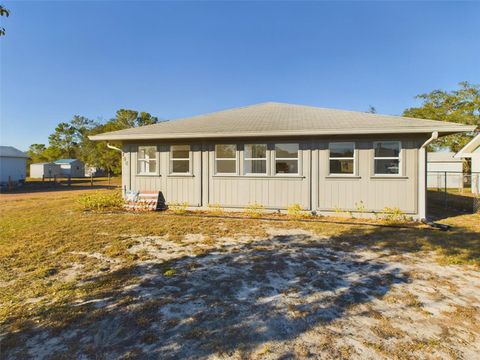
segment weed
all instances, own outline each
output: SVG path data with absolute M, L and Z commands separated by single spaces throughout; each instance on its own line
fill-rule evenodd
M 179 215 L 184 214 L 187 212 L 188 204 L 187 202 L 183 202 L 179 203 L 173 203 L 169 204 L 168 208 L 175 214 Z
M 303 211 L 302 213 L 302 208 L 300 204 L 298 203 L 293 203 L 287 207 L 287 214 L 292 217 L 296 219 L 302 218 L 304 215 Z
M 208 204 L 209 211 L 214 215 L 216 216 L 220 216 L 222 215 L 224 211 L 220 204 L 218 203 L 211 203 L 213 204 Z
M 388 223 L 403 223 L 408 221 L 409 220 L 405 213 L 403 211 L 396 207 L 392 208 L 386 207 L 382 210 L 381 218 Z
M 176 270 L 173 268 L 166 268 L 168 269 L 164 270 L 163 275 L 166 276 L 174 276 L 176 274 Z
M 250 203 L 244 210 L 245 214 L 252 218 L 259 218 L 265 208 L 262 204 L 256 203 Z
M 77 201 L 82 207 L 85 210 L 105 210 L 120 209 L 124 203 L 121 193 L 117 190 L 109 190 L 111 191 L 95 192 L 90 194 L 86 194 L 80 195 Z

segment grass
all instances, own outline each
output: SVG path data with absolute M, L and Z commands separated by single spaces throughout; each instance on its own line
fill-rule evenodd
M 300 228 L 331 237 L 334 245 L 347 250 L 356 245 L 364 245 L 381 250 L 416 253 L 424 251 L 435 251 L 441 263 L 480 265 L 480 214 L 458 216 L 446 219 L 441 222 L 454 226 L 453 230 L 446 232 L 431 230 L 419 225 L 411 225 L 401 228 L 385 227 L 371 221 L 320 218 L 316 220 L 289 220 L 288 215 L 271 214 L 256 218 L 257 209 L 247 214 L 224 214 L 220 217 L 205 213 L 144 212 L 140 213 L 120 211 L 83 211 L 78 199 L 93 193 L 79 186 L 81 190 L 40 192 L 0 195 L 0 303 L 4 304 L 0 309 L 0 324 L 11 332 L 26 327 L 33 322 L 55 324 L 60 328 L 62 323 L 74 320 L 82 321 L 83 309 L 69 305 L 80 300 L 105 297 L 132 282 L 135 277 L 134 267 L 139 255 L 127 251 L 135 242 L 133 236 L 163 236 L 174 241 L 180 241 L 188 234 L 202 234 L 208 237 L 205 243 L 214 243 L 216 238 L 244 235 L 265 237 L 267 227 Z M 73 264 L 79 264 L 81 271 L 87 273 L 99 267 L 101 256 L 111 260 L 103 276 L 95 281 L 59 281 L 60 277 L 67 275 Z M 164 264 L 164 276 L 176 276 L 176 270 Z M 198 254 L 202 256 L 207 250 L 202 249 Z M 96 309 L 88 319 L 94 319 Z M 97 190 L 106 193 L 112 190 Z M 113 267 L 116 271 L 108 272 Z

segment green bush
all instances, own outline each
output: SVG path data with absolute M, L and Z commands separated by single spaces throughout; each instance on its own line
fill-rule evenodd
M 85 210 L 108 210 L 119 209 L 123 207 L 124 201 L 122 197 L 121 192 L 117 190 L 109 190 L 107 191 L 97 192 L 80 195 L 77 201 L 82 207 Z

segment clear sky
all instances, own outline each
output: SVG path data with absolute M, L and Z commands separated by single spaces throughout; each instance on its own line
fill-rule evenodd
M 277 101 L 363 111 L 373 104 L 379 113 L 400 114 L 407 107 L 415 105 L 414 95 L 438 88 L 453 89 L 459 81 L 480 82 L 480 2 L 216 2 L 140 2 L 86 1 L 22 2 L 2 1 L 11 11 L 11 16 L 1 21 L 8 34 L 0 39 L 1 61 L 1 123 L 0 143 L 26 150 L 31 143 L 45 143 L 56 124 L 78 114 L 94 119 L 110 119 L 119 107 L 147 111 L 163 119 L 170 119 L 268 101 Z

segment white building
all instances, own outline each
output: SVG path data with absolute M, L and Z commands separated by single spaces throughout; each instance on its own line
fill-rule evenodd
M 455 157 L 455 153 L 451 152 L 429 152 L 427 155 L 427 188 L 463 188 L 463 159 Z
M 30 177 L 33 178 L 52 178 L 56 176 L 61 174 L 61 170 L 60 166 L 54 163 L 49 162 L 46 162 L 42 163 L 34 163 L 30 165 Z
M 475 137 L 454 156 L 461 159 L 466 158 L 471 158 L 471 184 L 472 192 L 479 194 L 480 192 L 480 134 Z
M 25 180 L 26 176 L 26 163 L 28 158 L 27 154 L 13 147 L 9 146 L 0 146 L 0 182 L 5 184 L 11 182 L 21 182 Z
M 83 162 L 77 159 L 61 159 L 54 162 L 54 163 L 60 166 L 62 175 L 68 177 L 68 176 L 73 177 L 84 177 L 85 175 L 85 166 Z

